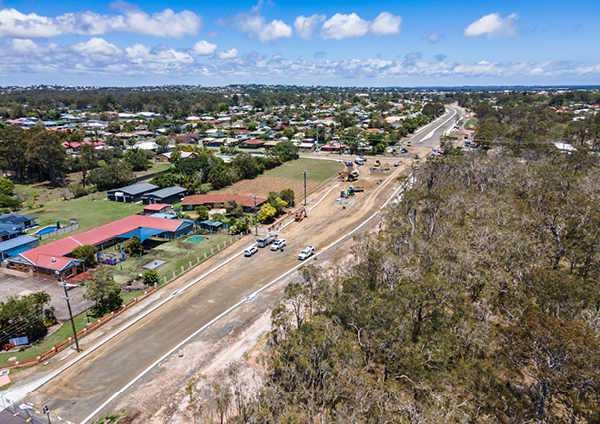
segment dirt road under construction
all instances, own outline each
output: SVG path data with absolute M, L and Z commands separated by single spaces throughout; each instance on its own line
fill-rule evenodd
M 27 396 L 25 400 L 37 406 L 49 406 L 54 421 L 59 416 L 66 421 L 80 423 L 111 411 L 114 403 L 108 401 L 158 360 L 199 329 L 245 298 L 298 265 L 297 255 L 306 245 L 314 245 L 318 252 L 354 230 L 372 216 L 400 186 L 396 179 L 404 167 L 393 167 L 393 159 L 382 161 L 391 167 L 391 171 L 368 171 L 367 166 L 361 167 L 361 179 L 354 185 L 366 187 L 366 191 L 344 200 L 340 200 L 340 191 L 351 184 L 337 181 L 311 196 L 309 207 L 322 200 L 302 222 L 293 222 L 279 232 L 279 237 L 287 239 L 287 245 L 283 251 L 271 251 L 266 247 L 250 258 L 240 255 L 173 298 L 68 368 Z M 183 282 L 193 281 L 207 271 L 208 265 L 196 269 L 182 277 Z M 231 255 L 249 246 L 239 245 L 232 248 Z M 340 184 L 324 196 L 335 183 Z M 174 288 L 181 286 L 181 281 Z

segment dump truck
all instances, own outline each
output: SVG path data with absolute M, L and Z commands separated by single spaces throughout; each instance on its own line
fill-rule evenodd
M 307 213 L 305 208 L 301 208 L 300 210 L 296 212 L 295 217 L 295 221 L 300 222 L 298 221 L 302 221 L 303 218 L 307 217 Z
M 263 248 L 273 243 L 277 239 L 277 235 L 275 234 L 269 234 L 269 235 L 262 237 L 257 240 L 257 247 Z
M 348 191 L 353 193 L 358 192 L 364 192 L 365 190 L 365 188 L 361 186 L 355 186 L 351 185 L 350 187 L 349 185 Z

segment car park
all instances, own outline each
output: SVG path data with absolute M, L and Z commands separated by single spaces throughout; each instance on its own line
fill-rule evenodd
M 304 260 L 311 256 L 314 252 L 315 251 L 315 247 L 313 246 L 307 246 L 306 248 L 302 250 L 298 256 L 299 261 L 300 260 Z
M 256 246 L 252 246 L 244 250 L 244 256 L 249 257 L 253 256 L 258 250 Z
M 276 251 L 282 249 L 286 244 L 286 240 L 284 239 L 279 239 L 272 244 L 271 249 L 272 251 Z

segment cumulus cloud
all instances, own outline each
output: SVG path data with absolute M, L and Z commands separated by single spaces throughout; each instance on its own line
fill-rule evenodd
M 134 62 L 139 64 L 151 62 L 164 63 L 180 63 L 189 64 L 194 62 L 194 60 L 189 53 L 179 51 L 169 47 L 161 46 L 153 48 L 140 44 L 135 44 L 134 46 L 125 48 L 125 51 L 128 57 Z
M 317 25 L 325 21 L 326 17 L 325 15 L 314 14 L 306 18 L 303 14 L 295 18 L 294 27 L 296 35 L 305 40 L 310 40 L 312 36 L 313 32 Z
M 311 80 L 338 82 L 342 79 L 362 81 L 369 79 L 389 83 L 407 78 L 415 80 L 440 79 L 473 80 L 473 84 L 505 81 L 511 84 L 516 80 L 537 84 L 554 81 L 558 78 L 572 80 L 584 78 L 594 80 L 600 77 L 600 64 L 587 64 L 563 61 L 529 62 L 495 62 L 459 63 L 447 61 L 445 57 L 436 56 L 436 61 L 425 61 L 419 52 L 410 53 L 397 60 L 384 60 L 379 58 L 334 61 L 321 57 L 314 59 L 286 59 L 284 55 L 278 54 L 268 57 L 259 53 L 239 54 L 236 49 L 224 50 L 215 53 L 216 60 L 201 64 L 188 52 L 161 45 L 154 47 L 138 44 L 121 49 L 95 36 L 88 41 L 72 45 L 65 45 L 52 42 L 46 43 L 17 39 L 0 41 L 0 73 L 6 81 L 10 75 L 10 83 L 27 84 L 60 79 L 66 75 L 73 80 L 85 81 L 95 85 L 102 75 L 105 82 L 117 78 L 152 78 L 158 75 L 194 80 L 201 76 L 219 83 L 243 79 L 255 79 L 259 75 L 271 81 L 289 82 L 294 79 L 300 83 Z
M 350 15 L 337 13 L 334 16 L 324 22 L 320 34 L 325 39 L 333 38 L 339 40 L 350 37 L 360 37 L 365 35 L 369 29 L 369 22 L 360 18 L 356 13 L 348 14 Z
M 226 50 L 221 50 L 223 51 L 217 53 L 216 56 L 220 59 L 224 60 L 225 59 L 232 59 L 237 57 L 238 53 L 237 49 L 233 48 L 232 49 Z
M 198 56 L 205 56 L 213 54 L 216 50 L 217 49 L 217 45 L 208 42 L 203 40 L 201 40 L 196 43 L 190 53 L 190 54 Z
M 444 34 L 437 32 L 427 32 L 422 36 L 422 40 L 427 41 L 431 44 L 434 44 L 440 41 L 441 41 L 444 36 Z
M 355 13 L 349 14 L 343 14 L 337 13 L 329 19 L 325 21 L 321 29 L 320 35 L 325 39 L 333 38 L 339 40 L 351 37 L 360 37 L 365 35 L 369 32 L 379 36 L 392 35 L 401 34 L 402 17 L 396 16 L 388 12 L 383 12 L 371 22 L 361 18 Z
M 402 17 L 394 15 L 388 12 L 383 12 L 377 16 L 371 24 L 370 29 L 371 33 L 381 36 L 389 35 L 393 35 L 400 34 L 401 32 Z
M 26 15 L 13 8 L 0 9 L 0 38 L 38 39 L 43 38 L 51 38 L 66 34 L 91 35 L 101 35 L 112 32 L 124 32 L 162 37 L 172 37 L 181 38 L 185 35 L 196 35 L 202 28 L 202 17 L 190 11 L 184 11 L 177 13 L 170 9 L 150 15 L 144 12 L 137 6 L 127 2 L 119 1 L 110 5 L 123 13 L 102 15 L 89 11 L 62 14 L 56 17 L 41 16 L 34 13 Z
M 261 3 L 253 7 L 251 13 L 247 13 L 241 12 L 231 18 L 218 20 L 217 24 L 223 26 L 235 26 L 240 32 L 247 33 L 250 38 L 255 38 L 262 42 L 272 42 L 277 41 L 282 38 L 290 38 L 293 33 L 292 27 L 277 19 L 267 23 L 266 18 L 260 15 L 259 11 Z
M 511 14 L 504 18 L 498 13 L 491 13 L 470 24 L 463 32 L 463 36 L 468 37 L 478 37 L 482 35 L 486 35 L 489 37 L 509 37 L 519 35 L 519 27 L 517 23 L 518 15 L 515 13 Z

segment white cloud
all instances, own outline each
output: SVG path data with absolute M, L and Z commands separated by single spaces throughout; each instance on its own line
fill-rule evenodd
M 437 32 L 428 32 L 424 34 L 423 33 L 422 40 L 427 40 L 430 44 L 434 44 L 440 41 L 441 41 L 444 36 L 444 34 Z
M 326 17 L 325 15 L 314 14 L 306 18 L 303 14 L 295 18 L 294 27 L 296 35 L 305 40 L 310 40 L 312 36 L 314 30 L 319 23 L 325 21 Z
M 236 49 L 217 51 L 214 57 L 221 59 L 204 63 L 196 62 L 190 53 L 165 46 L 151 47 L 139 44 L 121 49 L 100 38 L 93 38 L 86 42 L 69 45 L 54 43 L 42 43 L 19 39 L 0 41 L 0 77 L 9 84 L 34 84 L 43 81 L 49 83 L 65 80 L 97 85 L 99 80 L 107 83 L 128 78 L 134 85 L 144 78 L 154 82 L 159 75 L 184 81 L 196 81 L 199 76 L 215 80 L 215 84 L 221 84 L 225 81 L 251 80 L 278 83 L 310 83 L 327 81 L 337 84 L 341 81 L 359 81 L 363 84 L 370 79 L 388 84 L 405 81 L 427 81 L 454 80 L 472 84 L 503 83 L 507 84 L 522 83 L 537 84 L 554 83 L 560 78 L 566 81 L 588 80 L 592 81 L 600 78 L 600 65 L 591 63 L 586 64 L 563 61 L 529 62 L 495 62 L 459 63 L 448 61 L 441 55 L 430 62 L 424 60 L 419 52 L 409 53 L 397 60 L 368 59 L 362 60 L 329 60 L 319 54 L 316 58 L 291 60 L 278 53 L 270 58 L 256 52 L 240 55 Z
M 401 34 L 402 17 L 394 15 L 388 12 L 381 12 L 372 22 L 362 19 L 355 13 L 349 15 L 337 13 L 332 17 L 324 22 L 320 34 L 325 39 L 333 38 L 339 40 L 351 37 L 360 37 L 366 35 L 368 32 L 380 36 Z
M 376 35 L 382 36 L 389 35 L 393 35 L 400 34 L 401 32 L 402 17 L 394 15 L 388 12 L 383 12 L 377 16 L 373 22 L 371 23 L 370 32 Z
M 108 43 L 107 41 L 101 38 L 95 37 L 88 41 L 79 43 L 72 46 L 73 50 L 80 53 L 85 54 L 89 54 L 112 55 L 122 54 L 122 50 L 113 44 Z
M 101 15 L 90 11 L 63 14 L 53 18 L 38 15 L 34 13 L 26 15 L 15 9 L 10 8 L 0 9 L 0 38 L 13 38 L 28 39 L 51 38 L 65 34 L 92 35 L 100 35 L 112 32 L 124 32 L 162 37 L 174 37 L 181 38 L 185 35 L 196 35 L 202 28 L 202 17 L 190 11 L 184 11 L 177 13 L 169 9 L 149 15 L 135 5 L 121 1 L 113 3 L 113 7 L 124 12 L 120 14 Z
M 277 19 L 267 23 L 265 18 L 256 12 L 250 14 L 241 12 L 231 18 L 224 20 L 221 19 L 217 21 L 217 25 L 228 26 L 235 26 L 241 32 L 247 33 L 250 38 L 256 38 L 261 42 L 268 42 L 277 41 L 282 38 L 290 38 L 293 33 L 292 27 Z
M 517 23 L 518 15 L 514 13 L 509 15 L 503 19 L 499 13 L 491 13 L 470 24 L 463 32 L 464 37 L 476 37 L 487 34 L 488 36 L 505 37 L 515 36 L 519 34 L 519 27 Z
M 135 44 L 134 46 L 125 48 L 125 51 L 128 57 L 134 62 L 139 64 L 151 62 L 164 63 L 193 63 L 194 59 L 187 53 L 175 50 L 175 49 L 163 46 L 153 48 L 140 44 Z
M 320 34 L 325 39 L 333 38 L 339 40 L 350 37 L 360 37 L 365 35 L 369 29 L 369 22 L 360 18 L 355 12 L 349 15 L 337 13 L 334 16 L 324 22 Z
M 219 52 L 216 54 L 219 59 L 232 59 L 237 57 L 238 53 L 237 49 L 233 48 L 228 50 L 223 50 Z
M 202 56 L 210 55 L 214 53 L 217 49 L 217 45 L 208 42 L 203 40 L 201 40 L 196 43 L 190 53 L 193 55 Z

